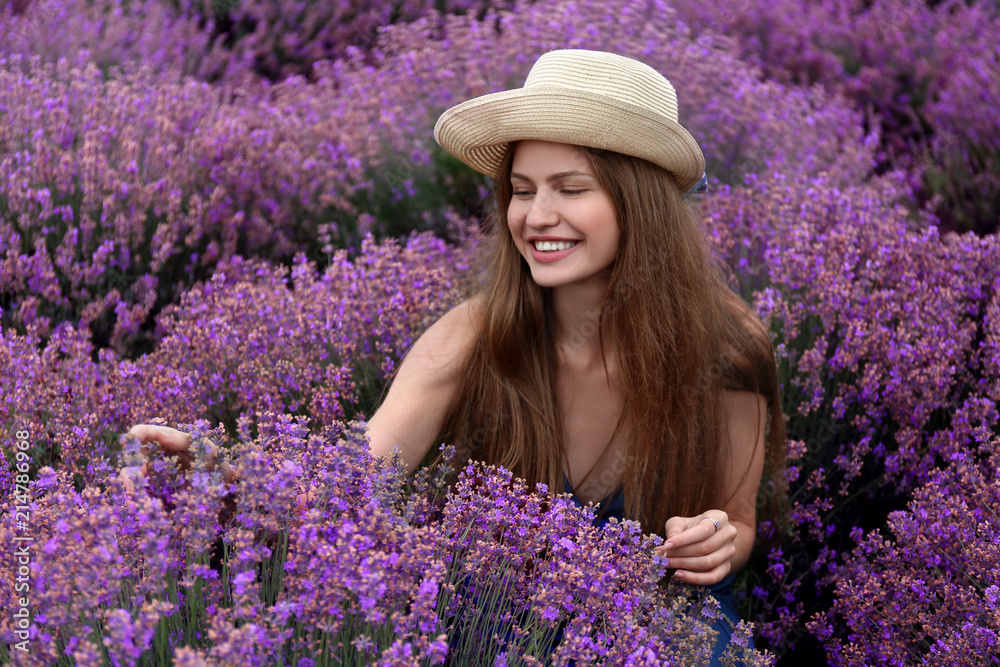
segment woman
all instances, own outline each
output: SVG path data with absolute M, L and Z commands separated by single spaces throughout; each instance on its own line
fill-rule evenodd
M 757 492 L 766 463 L 772 482 L 781 466 L 784 435 L 771 341 L 755 315 L 730 291 L 712 262 L 696 214 L 682 196 L 703 176 L 704 159 L 696 142 L 677 121 L 676 94 L 668 81 L 645 64 L 613 54 L 565 49 L 543 55 L 532 69 L 523 88 L 479 97 L 444 112 L 435 129 L 435 138 L 448 151 L 473 168 L 496 179 L 496 207 L 487 227 L 490 263 L 485 293 L 446 314 L 423 335 L 407 356 L 381 407 L 369 423 L 373 451 L 387 456 L 397 447 L 409 467 L 417 467 L 441 433 L 475 458 L 505 466 L 526 480 L 572 491 L 579 500 L 601 502 L 603 514 L 635 519 L 667 539 L 662 551 L 678 579 L 712 588 L 730 621 L 737 620 L 731 585 L 734 575 L 747 561 L 755 539 Z M 721 647 L 728 637 L 729 623 L 719 623 Z
M 709 588 L 722 604 L 717 655 L 722 653 L 737 617 L 731 584 L 737 571 L 747 562 L 755 539 L 758 489 L 765 469 L 772 485 L 780 481 L 784 435 L 773 352 L 767 332 L 747 306 L 730 291 L 711 258 L 698 216 L 683 194 L 703 180 L 704 158 L 693 137 L 678 123 L 675 91 L 664 77 L 640 62 L 608 53 L 565 49 L 544 54 L 532 69 L 523 88 L 474 98 L 443 113 L 434 132 L 442 147 L 473 168 L 495 178 L 496 208 L 487 222 L 488 278 L 482 293 L 453 309 L 428 329 L 408 352 L 379 410 L 367 423 L 373 452 L 388 457 L 397 449 L 411 471 L 442 438 L 457 445 L 461 454 L 506 467 L 522 478 L 572 492 L 580 502 L 599 502 L 599 521 L 628 517 L 666 538 L 660 549 L 677 579 Z M 139 439 L 183 442 L 182 435 L 151 427 L 135 427 Z

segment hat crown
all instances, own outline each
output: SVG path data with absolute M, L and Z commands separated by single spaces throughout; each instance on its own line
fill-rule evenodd
M 612 53 L 582 50 L 566 49 L 548 52 L 540 57 L 530 71 L 524 85 L 525 89 L 541 86 L 556 86 L 594 95 L 610 97 L 626 103 L 647 109 L 678 123 L 678 107 L 676 93 L 671 83 L 652 67 L 638 61 Z
M 435 138 L 443 148 L 477 171 L 495 178 L 500 176 L 501 165 L 512 141 L 539 140 L 583 146 L 616 152 L 649 161 L 670 172 L 684 192 L 695 185 L 704 174 L 705 160 L 697 141 L 678 121 L 677 99 L 673 86 L 654 69 L 638 61 L 611 53 L 572 49 L 547 52 L 537 60 L 522 88 L 496 92 L 465 101 L 445 111 L 435 124 Z

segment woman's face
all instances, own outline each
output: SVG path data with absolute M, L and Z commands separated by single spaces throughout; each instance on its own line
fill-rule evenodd
M 515 245 L 527 262 L 536 283 L 546 287 L 555 287 L 594 279 L 607 280 L 606 270 L 613 262 L 619 249 L 620 231 L 609 196 L 600 187 L 583 149 L 571 145 L 531 140 L 517 144 L 512 166 L 511 181 L 513 194 L 507 212 L 508 225 Z

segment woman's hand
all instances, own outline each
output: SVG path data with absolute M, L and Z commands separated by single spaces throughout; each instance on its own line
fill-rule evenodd
M 126 435 L 137 439 L 143 446 L 139 451 L 144 457 L 148 456 L 148 449 L 145 445 L 156 442 L 167 455 L 176 455 L 182 470 L 188 469 L 192 463 L 190 434 L 169 427 L 149 424 L 134 425 Z M 125 467 L 119 472 L 119 478 L 130 492 L 134 491 L 134 480 L 149 473 L 147 466 L 144 462 L 142 465 Z M 206 471 L 210 472 L 215 469 L 218 456 L 218 448 L 213 442 L 206 455 Z M 230 483 L 239 476 L 227 461 L 218 466 L 226 483 Z
M 655 548 L 657 552 L 669 560 L 667 567 L 676 570 L 673 576 L 688 583 L 705 586 L 712 585 L 722 580 L 733 571 L 732 561 L 737 551 L 736 545 L 737 527 L 730 522 L 728 514 L 721 510 L 710 510 L 695 517 L 672 517 L 666 523 L 666 540 L 664 544 Z
M 666 523 L 666 542 L 655 550 L 668 560 L 667 568 L 676 570 L 673 577 L 692 584 L 709 586 L 719 582 L 745 565 L 753 548 L 756 535 L 756 500 L 764 463 L 767 404 L 765 397 L 749 392 L 724 392 L 722 397 L 725 422 L 723 429 L 723 476 L 719 496 L 728 499 L 720 508 L 711 509 L 692 517 L 672 517 Z

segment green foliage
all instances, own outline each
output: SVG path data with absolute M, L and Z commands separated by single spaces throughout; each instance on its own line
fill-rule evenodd
M 492 180 L 474 171 L 437 146 L 425 162 L 418 162 L 405 155 L 391 154 L 367 172 L 369 187 L 356 190 L 350 201 L 359 215 L 342 216 L 338 222 L 341 244 L 355 248 L 367 232 L 373 232 L 379 237 L 403 237 L 413 232 L 430 231 L 441 237 L 457 241 L 453 222 L 454 216 L 464 219 L 485 214 L 486 198 Z
M 969 145 L 960 150 L 955 147 L 927 150 L 927 166 L 922 175 L 922 190 L 918 195 L 918 203 L 923 206 L 929 206 L 941 221 L 943 228 L 960 232 L 973 232 L 979 235 L 995 233 L 1000 222 L 1000 152 L 984 145 Z

